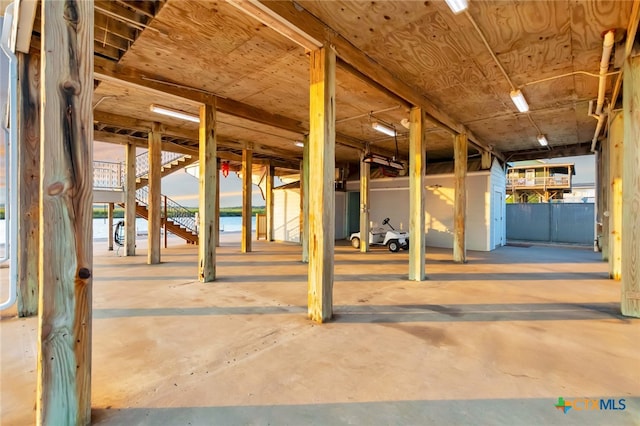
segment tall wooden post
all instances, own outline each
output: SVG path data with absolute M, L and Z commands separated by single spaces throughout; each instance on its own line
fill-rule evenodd
M 274 204 L 273 194 L 274 180 L 275 168 L 271 164 L 267 165 L 266 188 L 266 192 L 265 196 L 266 200 L 266 208 L 267 236 L 266 240 L 270 242 L 274 240 L 273 235 Z
M 199 270 L 198 277 L 201 282 L 210 282 L 215 280 L 216 264 L 216 240 L 217 232 L 216 228 L 217 196 L 216 190 L 218 186 L 217 166 L 216 114 L 215 105 L 202 105 L 200 109 L 199 142 L 199 232 L 198 259 Z
M 425 169 L 425 115 L 422 109 L 418 107 L 413 107 L 410 112 L 409 159 L 410 212 L 409 249 L 409 280 L 421 281 L 425 279 L 425 197 L 425 187 L 424 183 Z
M 609 135 L 608 140 L 609 156 L 609 184 L 607 189 L 609 193 L 608 197 L 609 201 L 609 217 L 604 220 L 609 223 L 608 230 L 609 228 L 609 257 L 608 255 L 610 278 L 617 280 L 621 280 L 621 262 L 622 242 L 621 238 L 622 226 L 622 158 L 624 134 L 624 118 L 622 112 L 614 112 L 609 115 Z
M 126 145 L 125 162 L 125 236 L 125 256 L 135 256 L 136 240 L 136 146 L 132 144 Z
M 611 194 L 610 182 L 611 150 L 609 146 L 609 140 L 602 140 L 598 158 L 599 165 L 598 166 L 599 171 L 598 186 L 595 190 L 599 192 L 598 202 L 599 208 L 598 213 L 599 221 L 601 225 L 600 236 L 600 245 L 602 260 L 607 261 L 610 255 L 610 240 L 609 235 L 610 231 L 611 211 L 611 202 L 610 198 Z
M 18 290 L 17 294 L 18 316 L 23 317 L 35 316 L 38 311 L 38 272 L 39 234 L 39 195 L 40 173 L 40 55 L 18 53 L 18 109 L 17 113 L 18 121 L 18 194 L 18 231 L 17 248 L 18 252 L 17 265 L 17 274 Z
M 215 193 L 216 200 L 215 215 L 215 231 L 216 235 L 215 244 L 216 247 L 220 247 L 220 179 L 221 181 L 220 174 L 220 161 L 218 158 L 216 161 L 216 170 L 215 177 L 216 175 L 215 186 L 216 195 Z
M 455 263 L 466 263 L 466 242 L 465 238 L 466 218 L 466 200 L 467 196 L 466 191 L 467 161 L 467 147 L 468 143 L 466 133 L 454 135 L 454 160 L 455 188 L 454 211 L 454 226 L 453 259 Z
M 309 149 L 308 162 L 309 176 L 313 176 L 313 180 L 307 178 L 309 207 L 308 213 L 309 231 L 308 304 L 308 314 L 310 319 L 321 323 L 331 319 L 333 311 L 333 301 L 332 296 L 334 273 L 335 217 L 335 112 L 335 69 L 336 61 L 335 52 L 330 48 L 323 48 L 310 52 L 310 131 L 308 141 Z
M 154 122 L 148 136 L 149 147 L 148 152 L 149 171 L 148 208 L 148 249 L 147 264 L 159 264 L 161 261 L 161 213 L 162 209 L 161 188 L 161 156 L 162 148 L 160 123 Z
M 37 364 L 38 378 L 36 402 L 36 420 L 38 425 L 89 425 L 91 420 L 91 350 L 93 253 L 92 232 L 93 167 L 92 163 L 93 131 L 92 101 L 93 89 L 94 4 L 92 0 L 69 2 L 54 0 L 42 0 L 41 128 L 40 215 L 38 360 Z
M 113 251 L 114 235 L 113 221 L 114 217 L 114 203 L 108 203 L 107 217 L 108 229 L 108 251 Z
M 370 214 L 369 216 L 370 182 L 370 163 L 364 162 L 364 154 L 361 154 L 360 163 L 360 224 L 359 228 L 360 236 L 360 251 L 363 253 L 369 252 Z
M 243 201 L 242 210 L 242 224 L 241 247 L 241 252 L 246 253 L 251 252 L 252 246 L 252 171 L 252 147 L 243 148 L 242 159 L 242 181 L 243 193 L 242 197 Z
M 640 222 L 637 218 L 640 214 L 640 96 L 640 55 L 626 59 L 624 66 L 623 104 L 624 124 L 623 171 L 622 230 L 622 293 L 621 310 L 623 315 L 635 317 L 640 317 L 640 256 Z
M 309 169 L 310 171 L 309 160 L 310 155 L 309 146 L 309 137 L 305 136 L 303 140 L 303 157 L 301 169 L 300 195 L 301 199 L 301 213 L 300 236 L 302 247 L 302 263 L 309 263 L 309 231 L 310 227 L 309 220 L 309 190 L 310 180 Z

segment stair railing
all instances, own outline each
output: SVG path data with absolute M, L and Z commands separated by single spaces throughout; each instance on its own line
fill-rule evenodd
M 171 199 L 165 196 L 166 202 L 166 218 L 177 225 L 182 227 L 188 231 L 197 234 L 197 223 L 195 219 L 195 215 L 190 210 Z M 148 199 L 149 195 L 147 186 L 136 190 L 136 199 L 138 203 L 147 207 L 148 209 Z M 163 218 L 165 214 L 163 210 L 162 216 Z
M 138 178 L 143 177 L 148 175 L 150 168 L 148 155 L 148 151 L 146 151 L 136 156 L 136 177 Z M 186 154 L 176 153 L 174 152 L 162 151 L 161 156 L 161 168 L 179 159 L 187 156 Z
M 94 161 L 93 164 L 94 168 L 93 175 L 93 187 L 103 189 L 123 189 L 123 184 L 122 176 L 123 174 L 123 164 L 121 163 L 101 161 Z

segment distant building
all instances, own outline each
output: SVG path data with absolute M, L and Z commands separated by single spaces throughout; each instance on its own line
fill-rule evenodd
M 509 167 L 507 173 L 506 189 L 508 196 L 508 201 L 515 203 L 521 203 L 558 202 L 564 199 L 567 194 L 572 194 L 572 178 L 575 174 L 575 166 L 573 163 L 561 164 L 555 164 L 539 162 L 530 162 L 530 164 L 522 164 Z

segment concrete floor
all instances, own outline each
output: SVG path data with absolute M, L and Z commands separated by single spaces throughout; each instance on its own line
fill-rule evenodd
M 94 268 L 93 378 L 92 401 L 95 425 L 239 425 L 364 424 L 512 425 L 571 424 L 640 425 L 640 321 L 619 316 L 620 284 L 607 279 L 606 264 L 589 250 L 541 247 L 504 247 L 492 253 L 470 252 L 468 265 L 453 265 L 450 250 L 427 249 L 428 282 L 407 281 L 408 253 L 392 254 L 382 247 L 363 255 L 347 246 L 336 247 L 335 321 L 321 326 L 306 320 L 306 265 L 299 262 L 300 248 L 292 244 L 254 242 L 254 253 L 240 254 L 238 244 L 227 242 L 218 250 L 217 282 L 205 284 L 195 282 L 197 248 L 178 244 L 164 251 L 162 265 L 147 266 L 143 247 L 134 258 L 117 257 L 102 243 L 96 244 Z M 17 319 L 12 312 L 3 312 L 0 323 L 1 345 L 1 425 L 28 425 L 34 423 L 36 335 L 37 319 Z M 553 406 L 559 398 L 625 398 L 625 411 L 573 410 L 565 414 Z

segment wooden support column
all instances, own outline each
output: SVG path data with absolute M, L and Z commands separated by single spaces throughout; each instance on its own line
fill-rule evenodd
M 309 148 L 309 137 L 305 136 L 303 143 L 303 159 L 301 163 L 300 196 L 301 209 L 300 220 L 300 237 L 302 248 L 302 263 L 308 263 L 309 261 L 309 208 L 309 178 L 310 174 L 309 157 L 310 153 Z
M 609 146 L 609 140 L 602 140 L 598 159 L 599 163 L 598 167 L 599 171 L 598 186 L 596 190 L 599 194 L 598 202 L 599 206 L 598 215 L 601 226 L 600 233 L 600 244 L 602 260 L 607 261 L 610 255 L 610 249 L 609 245 L 610 241 L 609 234 L 610 234 L 611 208 L 610 198 L 611 194 L 610 181 L 610 169 L 611 163 L 610 158 L 611 150 Z
M 147 264 L 159 264 L 161 261 L 161 217 L 162 207 L 161 184 L 161 155 L 162 151 L 161 138 L 161 127 L 160 123 L 154 122 L 148 136 L 149 147 L 148 151 L 149 173 L 148 206 L 148 249 Z
M 108 251 L 113 251 L 114 235 L 113 221 L 114 217 L 114 203 L 108 203 L 107 217 L 108 229 Z
M 369 243 L 370 221 L 369 209 L 370 207 L 369 201 L 370 197 L 370 163 L 363 162 L 364 154 L 361 154 L 360 161 L 360 224 L 359 228 L 360 236 L 360 251 L 363 253 L 369 252 Z
M 125 161 L 125 236 L 125 256 L 135 256 L 136 240 L 136 147 L 133 143 L 126 146 Z
M 215 216 L 215 230 L 216 234 L 215 245 L 216 247 L 220 247 L 220 183 L 221 179 L 220 174 L 220 161 L 221 160 L 217 159 L 216 164 L 216 176 L 215 185 L 216 185 L 215 189 L 216 193 L 215 195 L 216 199 Z M 216 147 L 217 145 L 217 137 L 216 139 Z
M 609 184 L 608 186 L 609 214 L 605 221 L 609 223 L 608 229 L 609 231 L 609 257 L 608 255 L 610 278 L 617 280 L 621 280 L 621 262 L 622 242 L 621 238 L 622 226 L 622 160 L 624 133 L 624 118 L 622 112 L 614 112 L 609 115 L 609 131 L 608 135 L 609 161 Z
M 217 199 L 218 178 L 217 174 L 216 141 L 216 114 L 215 105 L 204 105 L 200 107 L 199 158 L 199 233 L 198 260 L 199 270 L 198 275 L 200 282 L 210 282 L 215 280 L 216 264 L 216 238 L 217 234 L 216 225 Z
M 252 147 L 243 148 L 242 159 L 242 183 L 243 193 L 242 197 L 243 201 L 242 208 L 242 224 L 241 247 L 241 252 L 246 253 L 251 252 L 252 246 L 252 153 L 253 155 Z
M 465 237 L 466 219 L 466 200 L 467 196 L 466 191 L 467 161 L 467 149 L 468 143 L 466 133 L 454 135 L 454 160 L 455 188 L 454 211 L 454 226 L 453 259 L 455 263 L 466 263 L 466 241 Z
M 91 421 L 91 352 L 93 245 L 92 219 L 93 181 L 93 127 L 92 104 L 93 88 L 94 4 L 92 0 L 69 2 L 54 0 L 42 0 L 41 129 L 40 210 L 39 295 L 38 349 L 37 365 L 36 425 L 88 425 Z
M 18 313 L 19 317 L 27 317 L 36 315 L 38 310 L 38 274 L 39 232 L 39 197 L 40 173 L 40 56 L 33 54 L 26 54 L 18 53 L 18 88 L 17 92 L 18 100 L 18 186 L 17 190 L 18 202 L 17 277 L 18 287 L 17 297 Z
M 335 217 L 335 196 L 334 192 L 335 170 L 335 70 L 336 61 L 335 52 L 329 47 L 310 52 L 310 130 L 308 142 L 309 148 L 308 162 L 309 176 L 313 176 L 313 180 L 307 178 L 309 207 L 308 214 L 309 232 L 308 313 L 310 319 L 321 323 L 331 319 L 333 311 L 333 301 L 332 296 L 334 273 Z
M 624 136 L 622 182 L 623 190 L 622 209 L 622 287 L 621 310 L 623 315 L 635 317 L 640 317 L 640 224 L 638 218 L 640 214 L 640 55 L 626 59 L 624 66 L 623 104 L 624 124 Z
M 409 280 L 420 281 L 425 280 L 425 188 L 424 180 L 425 172 L 425 113 L 420 107 L 413 107 L 410 112 L 409 159 L 410 212 L 409 249 Z
M 266 200 L 266 204 L 267 240 L 268 242 L 274 241 L 273 234 L 274 205 L 273 193 L 274 181 L 275 168 L 271 164 L 267 165 L 266 188 L 266 192 L 265 196 Z

